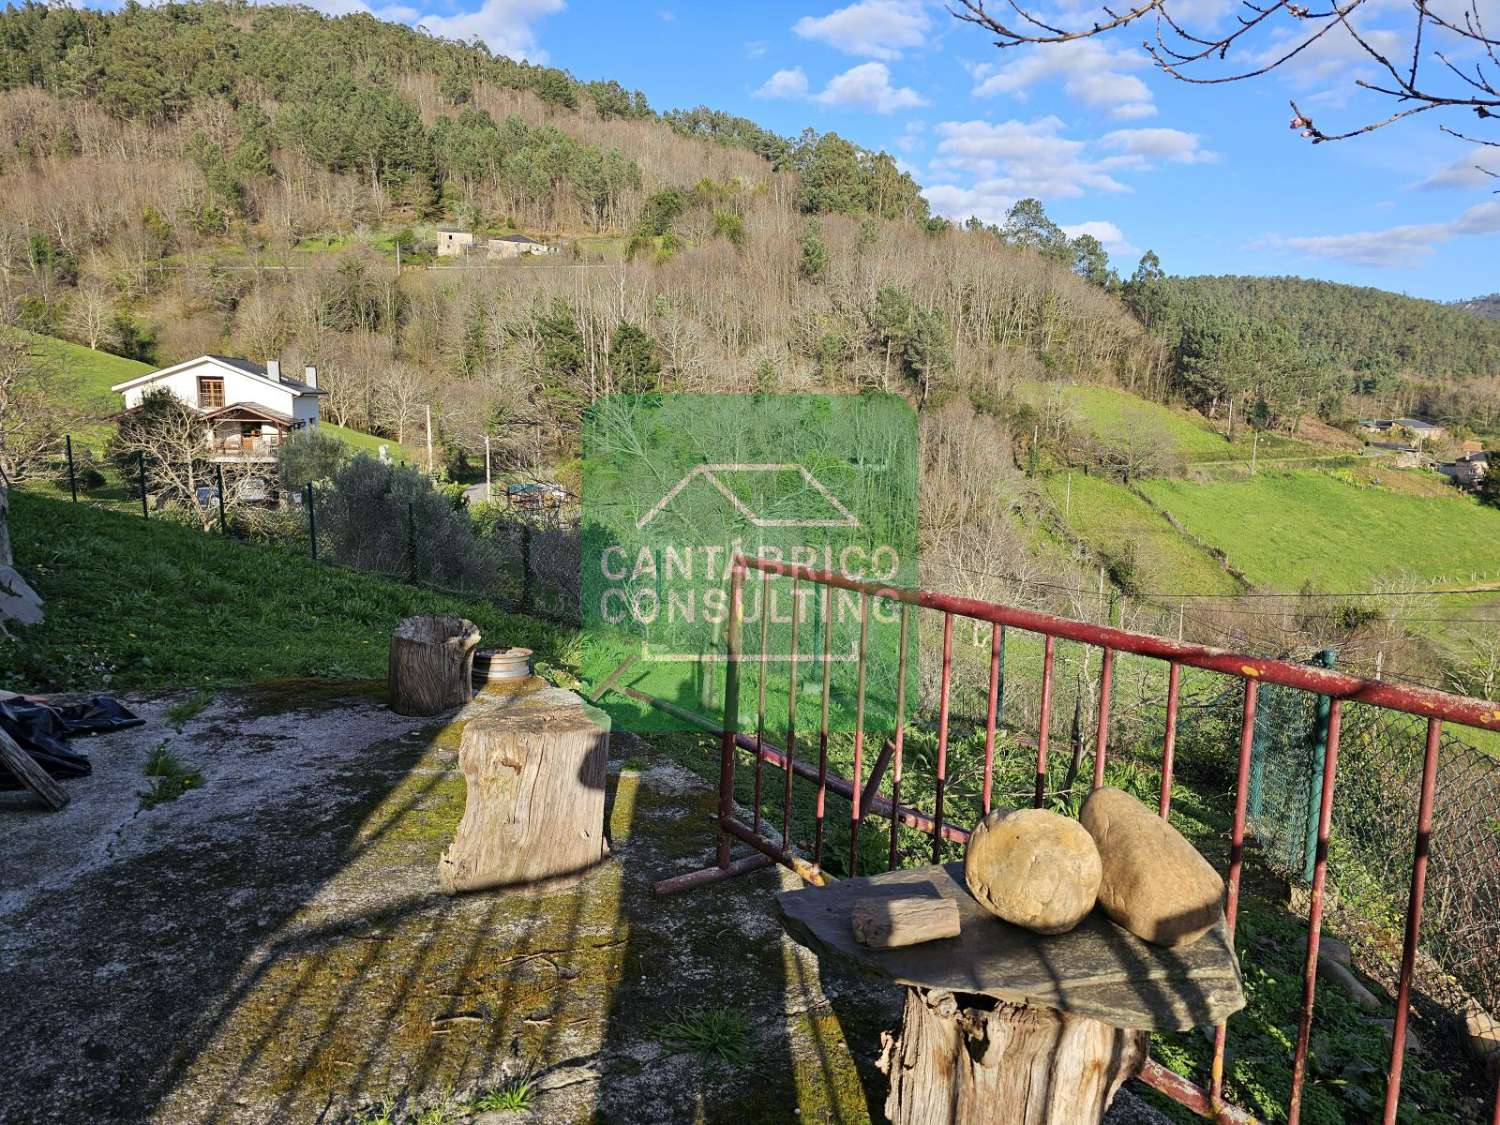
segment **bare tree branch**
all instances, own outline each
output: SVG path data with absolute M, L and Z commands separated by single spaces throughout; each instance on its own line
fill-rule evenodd
M 947 9 L 957 19 L 989 31 L 999 48 L 1056 45 L 1101 36 L 1149 19 L 1154 35 L 1140 45 L 1160 70 L 1177 80 L 1194 85 L 1221 85 L 1265 76 L 1293 62 L 1312 48 L 1346 37 L 1358 54 L 1381 72 L 1376 80 L 1354 73 L 1355 87 L 1397 101 L 1398 110 L 1356 127 L 1324 130 L 1293 102 L 1293 126 L 1314 144 L 1350 139 L 1431 110 L 1467 110 L 1486 123 L 1500 118 L 1500 41 L 1486 33 L 1477 0 L 1469 0 L 1461 18 L 1432 9 L 1430 0 L 1412 0 L 1410 15 L 1393 14 L 1370 0 L 1340 0 L 1319 9 L 1291 0 L 1241 0 L 1229 27 L 1196 28 L 1172 12 L 1187 0 L 1154 0 L 1124 9 L 1103 5 L 1099 17 L 1072 28 L 1049 11 L 1046 19 L 1023 0 L 957 0 Z M 1444 124 L 1441 131 L 1486 147 L 1500 147 L 1500 140 L 1467 137 Z M 1255 65 L 1233 67 L 1229 58 L 1236 49 L 1251 55 Z M 1299 32 L 1287 40 L 1277 16 L 1293 19 Z M 1443 65 L 1435 69 L 1421 65 L 1430 57 Z M 1408 20 L 1404 33 L 1389 21 Z

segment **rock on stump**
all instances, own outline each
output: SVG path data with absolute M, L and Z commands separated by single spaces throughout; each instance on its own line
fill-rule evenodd
M 890 1088 L 884 1111 L 894 1125 L 929 1125 L 960 1122 L 966 1125 L 1056 1125 L 1098 1122 L 1122 1083 L 1139 1071 L 1146 1057 L 1151 1032 L 1119 1029 L 1083 1015 L 1015 1005 L 989 998 L 909 988 L 899 1036 L 887 1036 L 879 1067 L 889 1076 Z
M 1101 859 L 1092 837 L 1077 821 L 1047 810 L 996 808 L 975 827 L 967 845 L 964 870 L 966 884 L 977 901 L 996 916 L 1041 934 L 1059 934 L 1073 929 L 1094 907 L 1101 880 Z
M 527 885 L 554 888 L 574 884 L 605 857 L 604 813 L 609 731 L 609 717 L 569 693 L 548 691 L 504 710 L 473 719 L 463 732 L 458 761 L 467 783 L 466 805 L 454 839 L 439 863 L 439 882 L 446 893 Z
M 1116 923 L 1142 939 L 1171 949 L 1193 943 L 1217 923 L 1222 913 L 1224 882 L 1211 865 L 1179 832 L 1130 794 L 1115 788 L 1098 788 L 1086 799 L 1079 821 L 1095 840 L 1104 869 L 1097 900 L 1105 912 Z
M 389 649 L 388 683 L 391 708 L 400 714 L 426 716 L 433 715 L 461 706 L 470 699 L 473 653 L 480 640 L 479 629 L 469 620 L 449 615 L 424 615 L 405 619 L 391 637 Z

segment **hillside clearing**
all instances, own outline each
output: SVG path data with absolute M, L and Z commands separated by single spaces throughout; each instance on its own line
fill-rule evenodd
M 1209 420 L 1191 410 L 1153 402 L 1116 387 L 1095 384 L 1031 382 L 1023 385 L 1023 394 L 1039 409 L 1049 396 L 1058 396 L 1071 424 L 1106 442 L 1131 434 L 1160 433 L 1171 443 L 1172 452 L 1189 462 L 1248 461 L 1256 444 L 1249 428 L 1239 427 L 1233 444 Z M 1260 457 L 1310 457 L 1335 452 L 1326 447 L 1268 432 L 1261 434 L 1256 451 Z
M 1132 553 L 1137 584 L 1144 590 L 1167 590 L 1191 593 L 1235 593 L 1240 587 L 1220 563 L 1176 531 L 1167 520 L 1122 484 L 1082 473 L 1059 473 L 1048 476 L 1043 486 L 1070 528 L 1101 556 L 1120 557 L 1123 549 Z
M 1141 483 L 1142 491 L 1174 516 L 1195 537 L 1225 552 L 1230 562 L 1260 588 L 1295 591 L 1305 583 L 1322 592 L 1366 590 L 1372 582 L 1409 576 L 1430 583 L 1454 584 L 1494 578 L 1500 571 L 1500 513 L 1457 494 L 1443 498 L 1405 494 L 1374 486 L 1361 487 L 1326 472 L 1263 472 L 1247 480 L 1200 484 L 1162 478 Z

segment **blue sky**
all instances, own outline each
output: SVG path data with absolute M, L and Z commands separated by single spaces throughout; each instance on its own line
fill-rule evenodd
M 996 49 L 987 35 L 926 0 L 799 1 L 734 4 L 656 0 L 433 0 L 416 9 L 374 3 L 376 12 L 458 38 L 482 37 L 498 51 L 565 67 L 580 78 L 612 78 L 645 92 L 656 109 L 703 104 L 748 116 L 786 135 L 810 125 L 895 154 L 923 187 L 936 210 L 959 220 L 972 213 L 997 222 L 1013 199 L 1035 194 L 1064 227 L 1097 235 L 1122 273 L 1130 272 L 1142 249 L 1153 248 L 1171 273 L 1299 274 L 1448 299 L 1500 290 L 1500 186 L 1474 170 L 1476 148 L 1439 133 L 1434 114 L 1352 140 L 1314 146 L 1288 127 L 1290 95 L 1329 132 L 1387 114 L 1389 103 L 1353 89 L 1353 79 L 1368 74 L 1351 42 L 1328 39 L 1287 69 L 1252 82 L 1190 87 L 1155 72 L 1138 45 L 1146 33 L 1135 29 L 1063 46 Z M 1397 0 L 1369 0 L 1378 43 L 1397 45 L 1403 5 Z M 1233 0 L 1175 0 L 1172 11 L 1195 15 L 1205 27 L 1232 18 Z M 1086 12 L 1081 0 L 1047 0 L 1047 9 Z M 1292 34 L 1280 27 L 1243 57 Z M 329 0 L 328 8 L 363 6 L 361 0 Z M 1468 114 L 1449 123 L 1465 129 L 1475 120 Z

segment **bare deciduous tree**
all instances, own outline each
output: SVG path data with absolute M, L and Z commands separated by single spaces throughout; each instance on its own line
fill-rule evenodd
M 118 335 L 113 322 L 114 308 L 112 299 L 108 291 L 101 285 L 90 283 L 80 287 L 70 300 L 65 323 L 69 331 L 92 350 L 97 350 L 102 346 L 107 347 L 117 341 Z

